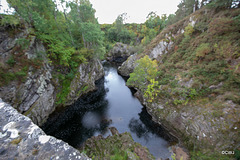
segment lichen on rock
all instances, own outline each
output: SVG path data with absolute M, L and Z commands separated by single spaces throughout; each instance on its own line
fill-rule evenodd
M 0 141 L 1 159 L 31 159 L 35 160 L 40 159 L 61 159 L 84 160 L 91 160 L 87 156 L 81 153 L 77 150 L 70 146 L 66 143 L 51 136 L 46 135 L 40 128 L 31 121 L 28 117 L 24 116 L 17 112 L 14 108 L 7 104 L 3 102 L 0 97 L 0 115 L 1 113 L 0 122 Z

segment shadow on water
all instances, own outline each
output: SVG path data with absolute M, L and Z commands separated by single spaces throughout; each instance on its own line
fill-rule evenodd
M 130 120 L 129 127 L 131 131 L 131 132 L 136 133 L 137 137 L 139 138 L 143 138 L 146 140 L 147 140 L 151 137 L 149 137 L 149 133 L 154 134 L 155 134 L 160 137 L 171 143 L 172 142 L 176 142 L 177 140 L 177 139 L 169 134 L 163 127 L 156 123 L 157 122 L 152 121 L 152 117 L 148 114 L 146 109 L 144 106 L 141 113 L 139 113 L 139 119 L 133 118 Z
M 97 90 L 88 94 L 84 95 L 80 98 L 72 105 L 53 113 L 48 120 L 41 128 L 48 134 L 67 142 L 74 147 L 78 148 L 89 138 L 100 134 L 107 137 L 109 134 L 108 128 L 113 126 L 117 128 L 120 133 L 125 132 L 130 132 L 135 141 L 147 147 L 154 156 L 158 158 L 170 158 L 171 154 L 168 149 L 169 145 L 169 142 L 173 141 L 172 137 L 168 135 L 164 129 L 156 123 L 151 120 L 151 117 L 146 110 L 137 99 L 133 96 L 134 90 L 130 91 L 130 89 L 125 85 L 125 81 L 122 77 L 118 75 L 116 67 L 108 63 L 104 63 L 105 77 L 96 82 Z
M 47 121 L 41 128 L 48 134 L 67 142 L 74 147 L 79 148 L 83 142 L 87 139 L 95 135 L 96 131 L 104 134 L 110 123 L 109 121 L 105 119 L 108 106 L 108 102 L 104 98 L 106 94 L 106 91 L 104 87 L 104 77 L 96 82 L 97 90 L 88 94 L 84 95 L 79 99 L 72 105 L 65 108 L 57 111 L 53 113 Z

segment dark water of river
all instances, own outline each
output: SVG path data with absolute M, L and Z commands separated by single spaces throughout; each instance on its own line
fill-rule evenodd
M 116 67 L 110 64 L 106 63 L 104 65 L 105 73 L 105 77 L 97 81 L 98 90 L 82 97 L 75 103 L 71 106 L 53 113 L 48 120 L 41 128 L 48 134 L 67 142 L 74 147 L 77 148 L 81 147 L 84 141 L 89 138 L 101 134 L 104 136 L 110 135 L 108 128 L 114 126 L 121 133 L 126 132 L 130 132 L 134 140 L 135 141 L 147 147 L 152 154 L 157 158 L 162 158 L 164 159 L 172 157 L 168 149 L 171 138 L 162 127 L 158 125 L 151 120 L 151 116 L 147 113 L 146 109 L 142 106 L 138 99 L 133 96 L 129 88 L 125 85 L 125 81 L 122 77 L 118 75 Z

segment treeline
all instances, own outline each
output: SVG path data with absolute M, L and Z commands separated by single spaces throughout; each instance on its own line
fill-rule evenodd
M 127 18 L 127 14 L 125 13 L 121 14 L 118 16 L 113 24 L 102 24 L 101 27 L 105 34 L 105 39 L 106 49 L 109 50 L 115 42 L 121 42 L 127 44 L 143 47 L 150 43 L 152 39 L 158 35 L 166 25 L 167 23 L 167 16 L 165 15 L 159 16 L 154 12 L 150 12 L 147 16 L 147 20 L 143 23 L 141 24 L 131 23 L 124 23 Z
M 19 19 L 29 28 L 33 28 L 30 34 L 34 35 L 45 43 L 46 48 L 47 46 L 48 55 L 53 62 L 63 66 L 68 66 L 73 68 L 85 61 L 94 57 L 103 58 L 106 51 L 108 51 L 116 42 L 120 42 L 137 46 L 143 47 L 150 43 L 153 38 L 157 35 L 168 25 L 170 25 L 182 19 L 188 15 L 205 6 L 219 10 L 229 8 L 236 8 L 240 7 L 239 0 L 182 0 L 178 6 L 178 9 L 175 13 L 168 16 L 164 15 L 159 16 L 154 12 L 150 12 L 147 16 L 147 20 L 141 24 L 131 23 L 133 24 L 126 24 L 125 21 L 127 17 L 126 12 L 118 16 L 113 24 L 105 24 L 99 25 L 95 16 L 95 10 L 89 0 L 76 0 L 72 1 L 62 0 L 34 0 L 30 1 L 12 0 L 7 0 L 10 6 L 15 9 L 14 16 L 2 16 L 1 25 L 8 24 L 12 25 L 13 27 L 19 24 Z
M 224 9 L 231 8 L 239 8 L 240 6 L 239 0 L 182 0 L 179 4 L 176 12 L 167 16 L 164 14 L 160 16 L 155 13 L 157 12 L 151 12 L 147 15 L 147 19 L 144 23 L 140 24 L 133 23 L 129 24 L 128 23 L 124 23 L 127 18 L 126 12 L 118 16 L 113 24 L 102 24 L 101 27 L 105 34 L 105 39 L 106 49 L 109 50 L 115 42 L 120 42 L 137 46 L 143 47 L 150 43 L 152 39 L 156 37 L 166 26 L 173 24 L 203 7 L 211 8 L 217 11 Z
M 168 17 L 168 21 L 167 25 L 171 25 L 196 11 L 204 7 L 206 7 L 214 9 L 217 11 L 219 11 L 223 9 L 238 8 L 240 8 L 240 4 L 239 0 L 182 0 L 178 6 L 178 8 L 175 14 L 170 14 Z

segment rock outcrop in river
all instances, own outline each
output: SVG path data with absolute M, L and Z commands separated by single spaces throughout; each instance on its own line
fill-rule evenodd
M 109 52 L 106 56 L 106 59 L 111 62 L 115 62 L 120 63 L 124 62 L 129 56 L 134 54 L 135 50 L 134 52 L 134 47 L 129 45 L 118 42 L 117 42 L 114 46 Z
M 11 106 L 3 102 L 1 98 L 0 99 L 0 148 L 0 159 L 28 159 L 37 160 L 50 159 L 54 160 L 61 159 L 84 160 L 91 160 L 87 156 L 81 153 L 77 150 L 70 146 L 66 143 L 51 136 L 46 135 L 40 128 L 31 121 L 28 117 L 24 116 L 18 112 Z

